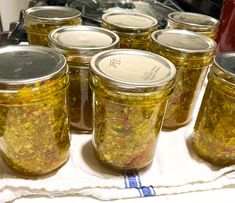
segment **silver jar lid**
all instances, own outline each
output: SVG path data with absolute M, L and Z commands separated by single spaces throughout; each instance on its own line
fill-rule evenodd
M 219 20 L 209 16 L 197 13 L 187 12 L 176 12 L 178 11 L 168 14 L 168 19 L 171 21 L 187 26 L 191 26 L 201 30 L 203 30 L 217 27 L 219 23 Z
M 148 30 L 157 27 L 158 21 L 154 18 L 150 16 L 138 13 L 126 12 L 118 12 L 114 13 L 107 13 L 102 16 L 102 21 L 115 27 L 119 29 L 138 30 Z
M 63 53 L 67 52 L 72 53 L 81 53 L 89 55 L 94 55 L 100 51 L 110 49 L 114 47 L 117 47 L 119 43 L 119 39 L 118 35 L 108 30 L 96 27 L 86 26 L 65 26 L 60 28 L 56 29 L 49 33 L 48 37 L 49 39 L 49 46 L 58 49 Z
M 27 17 L 32 18 L 37 20 L 54 21 L 68 20 L 71 19 L 82 16 L 81 15 L 81 12 L 75 9 L 66 7 L 58 6 L 36 6 L 38 7 L 33 7 L 29 8 L 24 11 L 24 17 Z
M 53 78 L 61 74 L 64 75 L 68 70 L 65 57 L 61 54 L 51 49 L 46 47 L 36 46 L 9 46 L 0 48 L 0 84 L 15 85 L 31 84 L 36 82 L 43 81 Z
M 156 54 L 144 51 L 131 49 L 114 49 L 112 50 L 104 51 L 94 56 L 91 61 L 91 72 L 96 75 L 106 80 L 113 85 L 117 87 L 129 89 L 140 89 L 145 90 L 149 88 L 153 88 L 165 85 L 166 84 L 174 79 L 176 72 L 175 66 L 168 60 Z
M 234 79 L 235 77 L 235 52 L 223 52 L 225 53 L 221 53 L 214 57 L 214 63 L 220 70 L 229 75 L 233 77 Z
M 191 31 L 176 29 L 166 29 L 162 30 L 156 31 L 152 33 L 151 37 L 154 43 L 158 44 L 166 48 L 168 48 L 176 51 L 180 51 L 186 53 L 193 53 L 210 52 L 214 50 L 216 46 L 216 45 L 215 41 L 206 36 L 202 34 L 193 32 Z

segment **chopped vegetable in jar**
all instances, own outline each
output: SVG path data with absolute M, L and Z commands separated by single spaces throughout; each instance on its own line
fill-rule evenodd
M 91 95 L 91 91 L 89 87 L 88 74 L 88 69 L 82 69 L 70 67 L 70 83 L 68 91 L 69 93 L 69 106 L 70 124 L 70 128 L 72 131 L 79 132 L 91 132 L 92 128 L 92 113 L 91 100 L 92 102 Z
M 172 94 L 169 100 L 167 110 L 165 116 L 163 125 L 164 129 L 175 129 L 185 125 L 191 120 L 195 105 L 198 96 L 209 66 L 211 64 L 214 52 L 215 42 L 207 37 L 193 32 L 182 30 L 165 30 L 153 33 L 152 38 L 153 42 L 151 47 L 151 51 L 160 55 L 168 59 L 175 65 L 177 70 L 176 77 L 175 86 Z
M 120 48 L 127 48 L 143 50 L 147 50 L 149 49 L 151 33 L 156 30 L 157 30 L 157 27 L 158 21 L 152 17 L 146 15 L 134 13 L 107 13 L 102 16 L 102 20 L 101 27 L 112 31 L 118 34 L 120 38 Z
M 94 143 L 98 157 L 101 161 L 115 169 L 120 170 L 129 170 L 140 169 L 146 166 L 151 162 L 155 152 L 155 148 L 157 140 L 157 137 L 161 129 L 163 116 L 164 114 L 167 101 L 167 96 L 163 97 L 162 93 L 156 94 L 153 93 L 147 100 L 144 95 L 118 94 L 112 96 L 102 95 L 101 91 L 106 92 L 108 91 L 105 89 L 99 89 L 99 91 L 95 92 L 95 107 Z M 97 84 L 101 88 L 101 84 Z
M 91 90 L 88 83 L 89 73 L 89 66 L 91 58 L 97 53 L 106 50 L 118 47 L 119 43 L 119 37 L 114 33 L 108 30 L 100 28 L 88 26 L 66 26 L 53 30 L 49 35 L 49 46 L 55 49 L 64 54 L 67 60 L 69 66 L 70 74 L 70 83 L 68 91 L 69 95 L 68 99 L 69 105 L 70 130 L 78 134 L 85 133 L 91 133 L 92 129 L 92 106 Z
M 19 173 L 29 176 L 41 175 L 53 171 L 65 163 L 69 156 L 69 150 L 70 142 L 69 137 L 68 114 L 66 98 L 68 82 L 69 82 L 68 71 L 65 58 L 57 53 L 47 48 L 30 46 L 32 47 L 13 46 L 0 49 L 0 60 L 5 63 L 0 65 L 0 70 L 2 74 L 0 80 L 0 154 L 5 163 L 12 169 Z M 51 65 L 45 67 L 44 64 Z
M 48 36 L 49 32 L 59 27 L 67 25 L 76 25 L 81 24 L 81 14 L 78 10 L 70 8 L 54 6 L 37 6 L 39 7 L 34 7 L 27 9 L 24 13 L 24 25 L 27 35 L 29 43 L 29 44 L 34 45 L 48 46 Z
M 230 165 L 235 164 L 235 128 L 234 124 L 235 116 L 235 83 L 234 76 L 235 70 L 234 68 L 235 54 L 231 52 L 229 53 L 224 53 L 215 57 L 214 64 L 211 69 L 208 76 L 208 83 L 199 112 L 196 123 L 194 129 L 194 139 L 193 141 L 196 152 L 201 156 L 210 162 L 217 165 Z
M 168 23 L 167 27 L 171 29 L 183 29 L 200 33 L 205 35 L 212 39 L 215 39 L 217 34 L 219 22 L 220 21 L 214 18 L 203 14 L 188 12 L 180 12 L 176 11 L 169 14 L 168 15 Z
M 98 159 L 106 165 L 118 171 L 130 171 L 143 168 L 152 162 L 154 154 L 158 136 L 161 129 L 164 114 L 168 98 L 172 91 L 175 72 L 174 65 L 164 58 L 147 52 L 143 52 L 135 50 L 121 49 L 108 52 L 102 52 L 93 58 L 91 64 L 91 80 L 90 84 L 93 91 L 94 124 L 93 135 L 93 142 Z

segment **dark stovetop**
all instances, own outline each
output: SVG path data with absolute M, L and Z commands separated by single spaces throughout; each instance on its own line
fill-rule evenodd
M 178 0 L 179 4 L 184 10 L 189 11 L 201 13 L 214 17 L 218 19 L 219 19 L 220 11 L 222 6 L 223 0 Z

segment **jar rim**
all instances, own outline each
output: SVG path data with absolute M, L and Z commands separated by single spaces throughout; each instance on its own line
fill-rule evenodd
M 91 73 L 100 77 L 105 80 L 109 83 L 116 87 L 126 89 L 137 90 L 138 92 L 142 89 L 143 90 L 161 87 L 171 82 L 175 79 L 176 71 L 174 64 L 167 59 L 159 55 L 149 52 L 140 50 L 128 49 L 111 49 L 113 50 L 104 51 L 94 56 L 91 61 L 90 68 Z M 124 68 L 119 69 L 119 71 L 123 71 L 125 69 L 130 69 L 131 70 L 129 74 L 133 73 L 134 76 L 136 70 L 140 71 L 137 76 L 142 78 L 141 79 L 137 79 L 127 75 L 123 75 L 128 73 L 122 72 L 119 75 L 115 74 L 115 71 L 119 72 L 116 70 L 111 72 L 109 71 L 110 65 L 108 65 L 108 69 L 104 66 L 113 62 L 109 62 L 110 57 L 116 57 L 118 56 L 122 56 L 122 58 L 114 58 L 114 60 L 120 60 L 120 63 Z M 133 65 L 129 63 L 130 61 L 121 60 L 126 57 L 126 58 L 130 59 L 131 56 L 139 57 L 145 58 L 151 60 L 151 67 L 147 69 L 146 63 L 140 67 L 136 67 L 137 63 Z M 157 68 L 162 68 L 166 70 L 162 76 L 157 76 L 162 72 Z M 152 64 L 156 65 L 156 68 L 152 66 Z M 131 81 L 126 81 L 128 77 Z M 154 77 L 154 79 L 149 79 L 150 77 Z M 149 77 L 147 79 L 142 77 Z M 141 69 L 144 67 L 145 65 L 145 69 Z M 134 70 L 132 69 L 137 68 Z M 153 63 L 156 62 L 156 64 Z
M 207 29 L 217 28 L 218 24 L 219 24 L 219 20 L 210 16 L 204 14 L 189 12 L 184 12 L 176 11 L 168 14 L 168 19 L 176 23 L 183 24 L 181 25 L 191 26 L 196 28 L 200 30 L 209 30 Z M 197 22 L 199 23 L 186 21 L 183 20 L 192 17 L 194 17 L 199 19 L 202 20 L 203 18 L 204 22 Z M 175 17 L 183 17 L 183 19 L 179 19 Z M 212 24 L 209 24 L 210 23 Z
M 109 25 L 110 25 L 116 28 L 116 29 L 120 29 L 132 31 L 145 31 L 150 30 L 158 26 L 158 20 L 156 19 L 151 16 L 139 13 L 131 12 L 110 12 L 112 13 L 107 13 L 102 15 L 102 21 Z M 108 17 L 117 16 L 123 16 L 121 15 L 130 16 L 139 17 L 147 20 L 152 21 L 151 25 L 145 26 L 136 26 L 130 25 L 132 26 L 125 25 L 114 23 L 112 23 L 108 21 Z
M 115 33 L 106 29 L 90 26 L 84 26 L 79 25 L 75 26 L 64 26 L 60 28 L 58 28 L 52 31 L 48 34 L 48 38 L 49 46 L 50 46 L 56 49 L 60 49 L 60 51 L 68 53 L 82 53 L 86 55 L 93 55 L 100 51 L 109 49 L 115 47 L 117 47 L 119 43 L 119 36 Z M 112 42 L 110 44 L 99 46 L 87 47 L 76 45 L 70 45 L 63 43 L 58 40 L 59 35 L 64 32 L 77 32 L 90 31 L 95 33 L 95 32 L 103 34 L 111 38 Z
M 214 51 L 214 50 L 216 46 L 216 42 L 212 39 L 200 33 L 196 33 L 191 31 L 178 29 L 162 29 L 164 30 L 159 30 L 155 31 L 151 34 L 151 38 L 154 44 L 158 44 L 164 47 L 175 51 L 179 51 L 183 53 L 187 53 L 191 54 L 198 53 L 205 53 L 209 52 Z M 185 37 L 189 37 L 188 42 L 187 42 L 182 38 Z M 196 45 L 192 45 L 193 40 L 197 40 L 193 43 Z M 168 36 L 166 38 L 166 35 L 170 35 Z M 185 45 L 190 47 L 185 47 Z
M 232 52 L 223 52 L 215 56 L 213 61 L 214 63 L 220 71 L 224 72 L 224 73 L 229 75 L 233 77 L 235 80 L 235 64 L 234 66 L 235 58 L 235 52 L 231 51 Z
M 77 17 L 81 17 L 81 13 L 79 10 L 72 8 L 65 7 L 59 6 L 38 6 L 36 7 L 32 7 L 25 10 L 24 10 L 23 14 L 24 18 L 26 17 L 31 18 L 36 20 L 47 21 L 60 21 L 72 19 Z M 39 14 L 37 15 L 34 14 L 37 12 L 47 12 L 45 11 L 50 12 L 48 11 L 55 12 L 59 12 L 56 14 L 52 14 L 52 16 L 46 15 L 44 14 L 40 16 Z M 59 13 L 62 16 L 58 16 Z M 64 15 L 67 13 L 69 15 Z

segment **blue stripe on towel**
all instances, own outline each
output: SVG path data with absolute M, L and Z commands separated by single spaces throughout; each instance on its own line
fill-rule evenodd
M 126 174 L 124 175 L 125 179 L 125 187 L 128 188 L 139 188 L 138 181 L 137 183 L 137 178 L 135 177 L 137 177 L 135 173 L 131 174 Z
M 136 173 L 128 174 L 124 174 L 124 180 L 125 188 L 135 188 L 139 191 L 140 197 L 155 196 L 156 194 L 154 188 L 151 186 L 148 187 L 142 186 L 141 180 L 139 175 L 136 171 Z
M 155 196 L 156 194 L 154 188 L 152 186 L 146 187 L 142 186 L 144 187 L 141 187 L 141 192 L 142 192 L 144 197 L 151 196 Z

